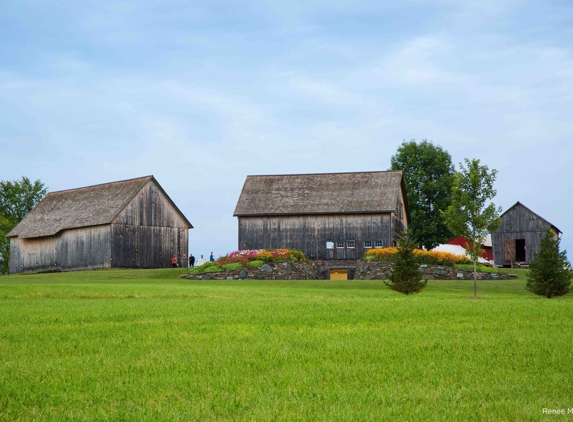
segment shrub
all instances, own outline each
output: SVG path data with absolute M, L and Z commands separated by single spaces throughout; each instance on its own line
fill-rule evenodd
M 418 293 L 426 287 L 427 281 L 422 279 L 422 275 L 419 269 L 419 265 L 420 261 L 413 242 L 409 237 L 407 231 L 400 241 L 400 245 L 397 249 L 397 252 L 392 255 L 392 271 L 388 281 L 384 281 L 391 289 L 407 295 Z
M 565 251 L 560 252 L 560 239 L 553 234 L 550 230 L 547 230 L 540 244 L 540 250 L 535 255 L 530 265 L 526 285 L 526 289 L 538 295 L 544 296 L 548 298 L 565 295 L 571 291 L 571 280 L 573 275 Z
M 263 261 L 259 260 L 253 260 L 255 261 L 251 261 L 246 265 L 249 267 L 256 267 L 261 266 L 265 263 Z
M 412 249 L 420 264 L 428 264 L 448 266 L 453 266 L 457 264 L 468 264 L 471 262 L 468 256 L 456 255 L 448 252 L 432 251 L 427 251 L 419 249 Z M 365 259 L 371 259 L 381 261 L 391 261 L 393 256 L 398 252 L 398 248 L 394 247 L 387 248 L 376 248 L 368 250 L 365 254 Z
M 388 248 L 379 248 L 369 249 L 365 254 L 365 259 L 370 259 L 380 261 L 391 261 L 392 257 L 397 251 L 397 247 L 390 247 Z
M 269 251 L 264 251 L 257 254 L 255 259 L 258 260 L 265 262 L 270 262 L 273 260 L 273 256 L 271 252 Z
M 296 250 L 292 249 L 294 250 L 289 250 L 289 256 L 291 260 L 303 261 L 307 259 L 306 258 L 303 252 L 298 250 Z
M 225 270 L 234 270 L 241 269 L 243 268 L 243 264 L 239 262 L 233 262 L 235 263 L 231 263 L 222 265 L 220 266 Z
M 476 271 L 486 273 L 499 273 L 498 269 L 483 265 L 479 264 L 476 267 Z M 464 270 L 473 272 L 474 268 L 473 264 L 456 264 L 455 267 L 456 268 Z
M 249 262 L 256 260 L 266 262 L 274 262 L 288 260 L 307 260 L 303 252 L 297 250 L 287 249 L 269 249 L 265 250 L 242 250 L 234 251 L 225 256 L 218 258 L 217 263 L 220 266 L 228 264 L 240 262 L 245 268 Z
M 215 272 L 224 271 L 222 267 L 218 265 L 214 262 L 207 262 L 202 265 L 197 267 L 191 268 L 189 271 L 190 274 L 201 274 L 209 272 Z
M 244 267 L 248 264 L 249 260 L 249 256 L 239 255 L 232 256 L 226 255 L 228 256 L 221 257 L 217 260 L 217 264 L 221 266 L 232 264 L 236 264 L 237 263 Z
M 219 272 L 226 271 L 220 266 L 216 265 L 214 266 L 210 266 L 204 269 L 203 273 Z

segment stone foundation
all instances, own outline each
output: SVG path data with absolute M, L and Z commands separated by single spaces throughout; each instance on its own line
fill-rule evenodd
M 387 279 L 391 272 L 390 263 L 371 260 L 317 260 L 306 262 L 295 261 L 271 262 L 255 268 L 247 268 L 222 272 L 208 273 L 193 275 L 181 275 L 182 278 L 198 280 L 308 280 L 330 279 L 330 268 L 348 268 L 349 279 L 368 280 L 378 280 Z M 420 269 L 424 279 L 433 280 L 468 280 L 473 279 L 473 272 L 444 266 L 430 265 L 421 265 Z M 510 274 L 492 273 L 478 273 L 478 280 L 506 280 L 512 278 Z

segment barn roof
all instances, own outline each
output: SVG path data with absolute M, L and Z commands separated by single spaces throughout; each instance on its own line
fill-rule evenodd
M 553 228 L 558 232 L 562 234 L 561 230 L 560 230 L 554 225 L 536 213 L 534 212 L 523 204 L 518 201 L 514 204 L 514 205 L 507 209 L 500 217 L 503 218 L 509 211 L 518 206 L 520 206 L 524 208 L 529 212 L 534 215 L 539 219 L 543 221 Z
M 148 181 L 153 180 L 192 229 L 191 225 L 159 185 L 153 176 L 138 178 L 74 189 L 48 193 L 24 219 L 13 229 L 5 237 L 32 238 L 50 236 L 67 229 L 110 224 L 114 219 L 128 204 L 145 185 Z
M 405 187 L 401 171 L 368 172 L 313 174 L 247 176 L 233 216 L 320 214 L 350 214 L 392 212 L 396 209 L 400 191 L 402 191 L 409 221 L 409 213 L 406 200 Z

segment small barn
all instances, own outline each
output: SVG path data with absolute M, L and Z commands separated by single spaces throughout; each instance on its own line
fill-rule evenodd
M 402 171 L 370 172 L 247 176 L 234 213 L 238 220 L 238 249 L 291 248 L 303 251 L 307 257 L 318 259 L 360 259 L 368 249 L 395 246 L 400 235 L 407 227 L 410 219 Z
M 153 176 L 139 178 L 92 186 L 48 193 L 37 205 L 7 236 L 10 240 L 10 273 L 15 273 L 45 270 L 78 270 L 102 268 L 158 268 L 171 266 L 171 258 L 174 254 L 180 263 L 188 250 L 188 229 L 194 228 L 169 197 Z
M 501 225 L 492 235 L 492 242 L 494 257 L 494 263 L 499 266 L 508 265 L 512 265 L 515 263 L 526 264 L 530 264 L 534 256 L 539 250 L 541 239 L 549 228 L 557 237 L 562 233 L 558 228 L 519 202 L 518 202 L 501 215 Z

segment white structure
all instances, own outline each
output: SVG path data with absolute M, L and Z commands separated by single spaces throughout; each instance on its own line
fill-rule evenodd
M 466 249 L 461 246 L 457 245 L 446 244 L 442 244 L 433 249 L 434 251 L 447 252 L 457 255 L 461 255 L 463 256 L 467 255 L 466 253 Z M 490 261 L 487 260 L 483 258 L 479 257 L 478 259 L 478 263 L 487 265 L 491 265 Z

